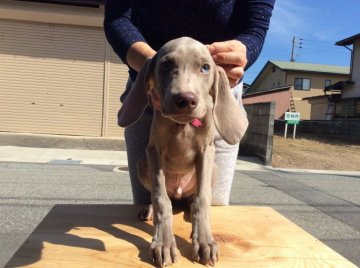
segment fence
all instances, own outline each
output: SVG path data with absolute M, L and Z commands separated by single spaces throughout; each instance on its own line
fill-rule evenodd
M 275 102 L 269 102 L 265 103 L 258 103 L 254 104 L 244 105 L 244 107 L 248 115 L 249 122 L 249 126 L 247 131 L 245 135 L 240 144 L 240 149 L 239 151 L 240 155 L 255 156 L 262 160 L 265 165 L 271 165 L 272 153 L 273 142 L 274 124 Z
M 318 138 L 322 139 L 324 138 L 335 139 L 337 140 L 355 144 L 360 144 L 360 119 L 336 119 L 334 120 L 307 120 L 301 121 L 296 130 L 296 137 L 300 138 L 303 136 L 311 136 L 314 138 Z M 285 123 L 283 120 L 276 120 L 274 124 L 274 132 L 278 134 L 284 133 Z M 288 133 L 291 133 L 292 129 L 293 128 L 289 128 Z

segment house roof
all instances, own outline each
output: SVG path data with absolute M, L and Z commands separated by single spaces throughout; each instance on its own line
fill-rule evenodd
M 294 62 L 282 61 L 268 61 L 271 63 L 275 65 L 282 70 L 293 71 L 313 72 L 320 73 L 342 74 L 347 75 L 345 74 L 350 74 L 350 67 L 346 66 L 326 65 L 319 64 L 305 63 Z
M 354 35 L 350 37 L 346 38 L 335 43 L 335 45 L 342 46 L 350 45 L 354 43 L 355 40 L 360 39 L 360 33 L 355 35 Z
M 251 96 L 264 94 L 273 93 L 275 92 L 288 90 L 292 87 L 290 86 L 285 86 L 281 87 L 268 89 L 252 92 L 245 92 L 243 96 L 243 98 L 249 97 Z

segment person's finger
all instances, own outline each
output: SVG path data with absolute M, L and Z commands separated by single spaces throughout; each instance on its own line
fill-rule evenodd
M 226 42 L 215 42 L 210 45 L 207 46 L 211 55 L 212 55 L 223 52 L 229 52 L 233 51 L 233 46 L 230 45 L 228 41 L 224 41 Z
M 229 78 L 229 84 L 231 88 L 235 87 L 239 82 L 239 79 L 233 79 Z
M 246 46 L 238 40 L 228 40 L 230 41 L 219 42 L 215 42 L 207 46 L 210 53 L 212 57 L 216 64 L 223 67 L 229 80 L 230 86 L 236 86 L 239 81 L 244 75 L 244 69 L 247 64 L 246 51 Z
M 236 66 L 232 66 L 226 65 L 227 66 L 223 66 L 223 68 L 228 78 L 231 79 L 238 80 L 242 78 L 244 74 L 244 68 Z
M 236 65 L 244 68 L 247 62 L 246 56 L 245 56 L 238 52 L 222 52 L 220 53 L 214 54 L 212 57 L 215 62 L 220 65 Z
M 225 72 L 227 76 L 229 81 L 230 87 L 233 87 L 237 85 L 239 81 L 243 76 L 244 74 L 244 70 L 242 67 L 232 66 L 223 66 Z

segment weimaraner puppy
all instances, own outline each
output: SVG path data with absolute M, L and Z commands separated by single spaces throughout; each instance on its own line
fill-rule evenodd
M 177 260 L 177 249 L 172 227 L 172 210 L 171 199 L 191 198 L 192 246 L 192 258 L 206 265 L 214 265 L 218 258 L 218 247 L 212 235 L 210 225 L 211 187 L 214 174 L 214 165 L 215 148 L 213 143 L 215 127 L 225 141 L 231 144 L 237 144 L 244 134 L 248 124 L 245 114 L 231 93 L 227 77 L 223 69 L 215 64 L 206 46 L 195 40 L 187 37 L 183 37 L 166 43 L 156 54 L 153 58 L 147 60 L 140 72 L 132 88 L 119 113 L 119 125 L 125 127 L 135 122 L 142 114 L 149 101 L 154 109 L 154 113 L 150 138 L 146 151 L 146 160 L 138 162 L 138 176 L 146 188 L 151 191 L 152 201 L 152 214 L 155 230 L 150 249 L 152 258 L 156 265 L 161 267 L 169 265 Z

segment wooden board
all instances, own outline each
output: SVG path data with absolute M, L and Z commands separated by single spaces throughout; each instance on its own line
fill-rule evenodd
M 149 247 L 153 231 L 152 224 L 138 221 L 137 214 L 140 207 L 132 205 L 59 205 L 54 207 L 43 221 L 8 263 L 6 267 L 35 267 L 58 268 L 97 267 L 101 268 L 124 267 L 155 267 L 150 263 L 149 252 Z M 215 267 L 272 267 L 317 267 L 322 268 L 331 267 L 352 268 L 357 267 L 272 209 L 265 207 L 251 207 L 232 206 L 228 207 L 212 207 L 212 225 L 214 238 L 218 241 L 220 248 L 220 260 Z M 190 257 L 191 242 L 190 238 L 191 224 L 185 220 L 182 212 L 174 215 L 174 232 L 181 257 L 178 262 L 171 267 L 205 267 L 199 264 L 191 262 Z

